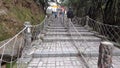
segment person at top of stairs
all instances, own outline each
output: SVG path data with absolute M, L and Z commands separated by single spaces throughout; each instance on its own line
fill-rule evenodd
M 72 9 L 73 8 L 69 8 L 67 12 L 67 18 L 71 19 L 71 21 L 74 16 Z

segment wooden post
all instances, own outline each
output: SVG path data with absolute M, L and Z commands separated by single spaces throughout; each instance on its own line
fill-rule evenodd
M 27 27 L 25 31 L 25 46 L 27 46 L 27 47 L 31 45 L 32 37 L 31 29 L 32 25 L 31 26 L 30 22 L 25 22 L 24 26 L 25 24 L 25 27 Z
M 99 51 L 98 64 L 98 68 L 111 68 L 112 66 L 112 53 L 113 47 L 113 43 L 105 41 L 106 42 L 101 42 L 101 43 L 99 47 Z

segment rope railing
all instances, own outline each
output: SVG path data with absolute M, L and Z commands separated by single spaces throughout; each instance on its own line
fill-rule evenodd
M 43 30 L 46 24 L 45 22 L 47 21 L 46 18 L 48 17 L 45 17 L 45 18 L 41 23 L 37 25 L 33 25 L 31 28 L 32 32 L 32 41 L 37 40 L 39 38 L 37 36 L 41 33 L 45 32 Z
M 74 23 L 79 22 L 76 20 L 72 20 L 72 23 L 70 19 L 68 19 L 65 17 L 64 27 L 65 26 L 67 28 L 73 42 L 72 42 L 74 46 L 78 52 L 79 56 L 80 56 L 80 60 L 84 61 L 83 62 L 83 66 L 87 67 L 85 68 L 90 68 L 90 67 L 89 63 L 88 63 L 86 58 L 83 53 L 83 50 L 81 52 L 80 48 L 81 47 L 82 48 L 81 44 L 82 46 L 83 43 L 87 43 L 85 44 L 88 45 L 87 40 L 83 38 L 84 37 L 80 34 L 82 33 L 79 33 L 78 29 L 75 25 L 74 27 Z M 78 41 L 76 40 L 75 40 L 75 38 L 77 39 L 81 39 L 79 38 L 84 39 L 80 42 Z M 79 35 L 76 37 L 73 35 L 73 31 L 76 35 L 77 34 Z M 86 47 L 88 48 L 90 47 L 88 46 Z M 79 44 L 77 43 L 79 42 Z M 86 48 L 84 50 L 85 51 Z M 79 46 L 80 46 L 80 47 L 79 47 Z
M 24 28 L 17 34 L 13 37 L 7 41 L 3 42 L 5 43 L 1 45 L 0 48 L 0 68 L 2 68 L 2 65 L 7 64 L 11 65 L 10 66 L 10 68 L 13 68 L 13 66 L 16 66 L 16 68 L 23 68 L 20 66 L 23 66 L 25 68 L 25 65 L 21 65 L 21 64 L 26 62 L 22 62 L 22 60 L 25 56 L 26 55 L 31 55 L 26 53 L 31 53 L 26 51 L 29 50 L 32 46 L 32 44 L 31 43 L 35 40 L 37 40 L 38 35 L 42 32 L 46 24 L 46 19 L 48 18 L 45 18 L 40 24 L 36 25 L 32 25 L 28 22 L 25 22 L 25 28 Z
M 5 63 L 10 63 L 10 67 L 12 68 L 13 62 L 15 62 L 19 59 L 17 58 L 20 58 L 22 49 L 24 48 L 24 35 L 23 34 L 27 27 L 26 27 L 22 30 L 12 38 L 4 44 L 0 46 L 0 62 L 1 66 Z
M 76 48 L 79 53 L 79 57 L 80 55 L 82 59 L 85 64 L 83 64 L 87 67 L 85 68 L 90 68 L 88 63 L 87 62 L 87 61 L 84 55 L 83 54 L 83 53 L 80 49 L 79 51 L 79 47 L 77 45 L 79 44 L 75 44 L 78 42 L 73 39 L 74 38 L 72 34 L 73 31 L 76 31 L 74 32 L 80 36 L 76 38 L 82 38 L 84 43 L 85 41 L 88 46 L 87 41 L 88 40 L 83 39 L 83 37 L 79 32 L 78 30 L 70 20 L 69 21 L 69 32 L 71 35 L 71 37 L 74 43 Z M 81 41 L 80 46 L 82 43 Z
M 99 35 L 97 36 L 101 36 L 104 40 L 110 41 L 117 44 L 118 47 L 120 44 L 120 26 L 113 25 L 105 24 L 101 22 L 99 22 L 95 20 L 94 20 L 87 16 L 88 17 L 78 18 L 80 19 L 77 18 L 78 23 L 81 25 L 86 27 L 87 25 L 88 29 L 92 30 L 90 31 L 94 31 Z M 88 21 L 86 24 L 86 20 L 88 19 Z
M 94 56 L 94 53 L 91 52 L 93 50 L 90 50 L 93 46 L 89 46 L 90 44 L 91 43 L 87 43 L 89 42 L 85 40 L 81 42 L 79 47 L 77 48 L 81 48 L 82 46 L 80 45 L 86 44 L 85 48 L 84 46 L 83 48 L 84 52 L 83 50 L 81 53 L 86 53 L 85 52 L 88 48 L 90 52 L 91 54 L 91 55 L 86 57 L 85 55 L 84 57 L 84 54 L 83 55 L 83 56 L 85 59 L 88 63 L 87 63 L 90 67 L 91 68 L 92 68 L 92 65 L 89 64 L 93 64 L 96 65 L 96 68 L 97 68 L 97 67 L 96 63 L 98 63 L 98 67 L 101 68 L 102 65 L 103 67 L 108 64 L 108 67 L 114 68 L 115 67 L 114 64 L 115 62 L 119 62 L 118 60 L 114 61 L 112 62 L 114 63 L 112 63 L 108 61 L 112 61 L 112 57 L 111 59 L 112 54 L 111 54 L 114 47 L 115 46 L 110 46 L 113 44 L 118 46 L 119 48 L 120 40 L 120 27 L 118 26 L 110 25 L 99 22 L 92 19 L 87 16 L 88 17 L 78 18 L 72 21 L 74 23 L 81 24 L 79 25 L 83 26 L 91 32 L 95 33 L 96 36 L 99 37 L 104 41 L 109 41 L 111 45 L 108 45 L 108 42 L 104 44 L 103 45 L 101 41 L 101 45 L 99 45 L 99 50 L 100 48 L 99 52 L 99 56 Z M 73 28 L 71 28 L 75 30 L 78 35 L 79 33 L 80 32 L 76 30 L 78 29 Z M 106 57 L 107 58 L 106 61 L 105 60 L 105 58 L 104 59 L 103 55 L 106 56 L 110 56 L 108 57 Z M 119 59 L 119 56 L 115 56 L 116 59 Z M 81 36 L 78 36 L 82 38 L 82 34 Z M 79 44 L 76 44 L 77 47 Z M 107 60 L 108 58 L 109 58 L 109 60 Z M 77 43 L 76 41 L 75 43 Z M 104 62 L 106 62 L 108 62 L 106 63 Z

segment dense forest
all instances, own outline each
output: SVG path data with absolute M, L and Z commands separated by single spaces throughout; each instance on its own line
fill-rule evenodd
M 73 8 L 75 11 L 74 11 L 76 15 L 76 16 L 81 17 L 88 15 L 90 17 L 95 20 L 101 21 L 102 22 L 106 24 L 115 25 L 119 25 L 120 27 L 120 22 L 119 24 L 120 20 L 120 0 L 65 0 L 64 3 L 64 5 L 66 5 Z

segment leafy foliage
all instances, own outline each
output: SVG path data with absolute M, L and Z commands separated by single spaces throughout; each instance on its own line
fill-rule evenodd
M 1 4 L 0 7 L 1 7 L 0 11 L 4 11 L 5 14 L 2 14 L 1 12 L 0 17 L 0 22 L 1 20 L 0 25 L 0 41 L 7 39 L 13 36 L 17 33 L 24 27 L 24 23 L 25 21 L 29 21 L 33 24 L 38 24 L 42 21 L 44 17 L 44 13 L 42 7 L 43 6 L 37 5 L 37 3 L 33 0 L 1 0 L 0 3 Z
M 76 15 L 77 16 L 81 17 L 84 16 L 89 15 L 91 18 L 96 19 L 105 23 L 106 24 L 116 25 L 120 25 L 119 23 L 120 19 L 120 1 L 118 0 L 67 0 L 65 3 L 65 5 L 73 7 L 73 9 L 76 11 L 74 11 Z

